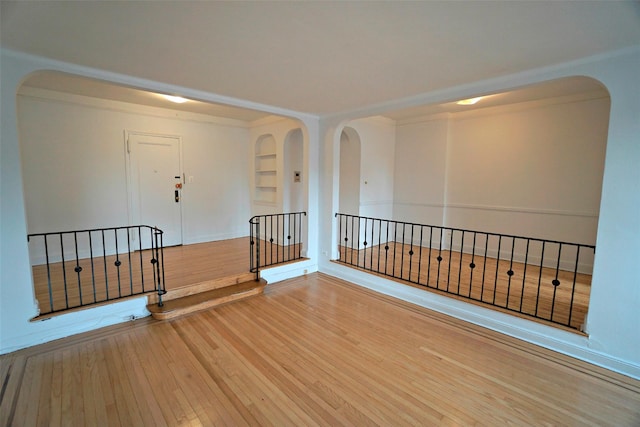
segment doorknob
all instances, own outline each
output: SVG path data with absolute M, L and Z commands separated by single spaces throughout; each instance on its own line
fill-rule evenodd
M 178 203 L 180 199 L 179 195 L 179 191 L 177 190 L 175 190 L 175 202 Z

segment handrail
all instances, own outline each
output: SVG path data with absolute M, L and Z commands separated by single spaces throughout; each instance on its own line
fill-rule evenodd
M 27 234 L 32 265 L 35 294 L 39 304 L 39 314 L 43 315 L 151 292 L 157 292 L 159 305 L 162 305 L 162 295 L 166 294 L 164 267 L 163 240 L 163 231 L 155 227 L 144 225 L 126 226 Z
M 253 216 L 249 221 L 250 227 L 250 272 L 256 273 L 256 280 L 260 280 L 260 269 L 266 267 L 296 260 L 302 258 L 303 234 L 303 218 L 307 213 L 303 211 L 299 212 L 257 215 Z
M 590 282 L 595 246 L 554 240 L 415 223 L 378 218 L 336 213 L 338 224 L 338 243 L 339 257 L 336 261 L 361 269 L 492 306 L 580 330 L 588 307 Z

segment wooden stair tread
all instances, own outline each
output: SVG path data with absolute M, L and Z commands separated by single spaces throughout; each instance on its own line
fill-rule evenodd
M 254 280 L 255 273 L 243 273 L 214 279 L 175 288 L 168 288 L 166 293 L 162 298 L 165 303 L 172 300 L 221 288 L 227 287 Z M 157 303 L 158 299 L 157 294 L 151 294 L 149 297 L 149 304 Z
M 167 301 L 161 307 L 156 304 L 149 304 L 147 308 L 155 319 L 161 320 L 165 320 L 177 317 L 186 314 L 207 309 L 229 302 L 255 295 L 262 293 L 263 290 L 267 283 L 263 278 L 258 281 L 252 280 L 224 287 L 185 296 Z

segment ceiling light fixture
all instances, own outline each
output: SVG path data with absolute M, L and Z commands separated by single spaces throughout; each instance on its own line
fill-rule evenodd
M 182 97 L 163 94 L 161 96 L 170 101 L 176 103 L 183 103 L 188 101 L 188 99 Z
M 461 105 L 473 105 L 477 103 L 483 97 L 476 97 L 474 98 L 467 99 L 461 100 L 456 102 L 456 104 Z

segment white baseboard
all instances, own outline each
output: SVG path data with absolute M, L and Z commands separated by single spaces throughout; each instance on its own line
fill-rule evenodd
M 104 327 L 149 316 L 150 314 L 146 307 L 148 297 L 144 295 L 139 297 L 86 309 L 58 315 L 38 321 L 27 321 L 26 325 L 19 327 L 21 333 L 9 338 L 3 337 L 0 354 L 10 353 L 21 349 Z
M 231 232 L 210 234 L 185 237 L 183 240 L 183 244 L 194 244 L 210 242 L 215 241 L 228 240 L 237 238 L 248 237 L 248 230 L 238 230 Z
M 261 278 L 265 279 L 269 283 L 276 283 L 288 279 L 319 271 L 317 263 L 310 260 L 304 260 L 293 263 L 278 265 L 261 270 L 260 273 Z

